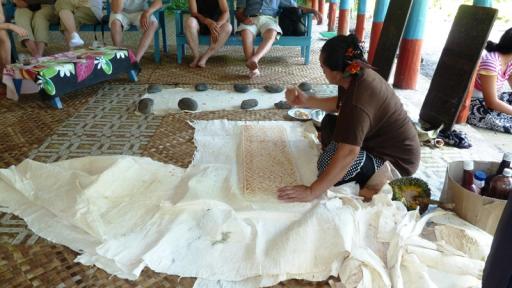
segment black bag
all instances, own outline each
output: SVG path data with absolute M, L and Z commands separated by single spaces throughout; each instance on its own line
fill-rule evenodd
M 279 16 L 279 25 L 281 28 L 284 36 L 304 36 L 306 33 L 306 28 L 305 24 L 303 20 L 302 13 L 301 9 L 297 7 L 285 7 L 281 9 Z

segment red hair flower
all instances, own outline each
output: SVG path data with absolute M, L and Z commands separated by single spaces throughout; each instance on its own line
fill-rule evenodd
M 345 76 L 347 77 L 351 75 L 357 74 L 360 70 L 361 69 L 361 65 L 357 62 L 356 61 L 352 61 L 349 66 L 345 69 Z

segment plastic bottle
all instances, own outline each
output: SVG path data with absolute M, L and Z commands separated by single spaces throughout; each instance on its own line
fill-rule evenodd
M 504 169 L 510 167 L 512 160 L 512 154 L 511 152 L 507 152 L 503 154 L 503 157 L 501 162 L 498 168 L 494 174 L 490 174 L 487 178 L 485 182 L 485 184 L 481 191 L 481 194 L 487 196 L 486 194 L 488 193 L 489 189 L 490 183 L 495 176 L 503 174 Z
M 485 172 L 481 170 L 477 170 L 474 174 L 474 185 L 478 188 L 478 192 L 480 195 L 480 192 L 484 186 L 485 185 L 485 181 L 487 177 L 486 173 Z
M 462 186 L 466 189 L 476 193 L 478 190 L 476 186 L 475 186 L 473 182 L 474 176 L 473 174 L 474 164 L 472 160 L 465 160 L 463 166 L 464 171 L 463 172 L 463 179 Z
M 505 168 L 502 175 L 498 175 L 494 177 L 490 184 L 489 192 L 487 196 L 499 199 L 507 200 L 510 193 L 512 193 L 512 169 L 508 168 Z

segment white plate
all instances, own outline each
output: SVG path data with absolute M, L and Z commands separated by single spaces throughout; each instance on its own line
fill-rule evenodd
M 288 111 L 288 115 L 293 118 L 298 120 L 302 120 L 303 121 L 312 119 L 311 117 L 311 113 L 318 109 L 299 108 L 293 108 Z

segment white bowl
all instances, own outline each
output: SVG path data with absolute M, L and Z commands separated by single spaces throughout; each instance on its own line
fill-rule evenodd
M 320 127 L 321 126 L 321 122 L 324 117 L 326 114 L 326 112 L 320 109 L 315 109 L 317 110 L 313 110 L 310 114 L 312 121 L 313 119 L 313 123 L 316 127 Z

